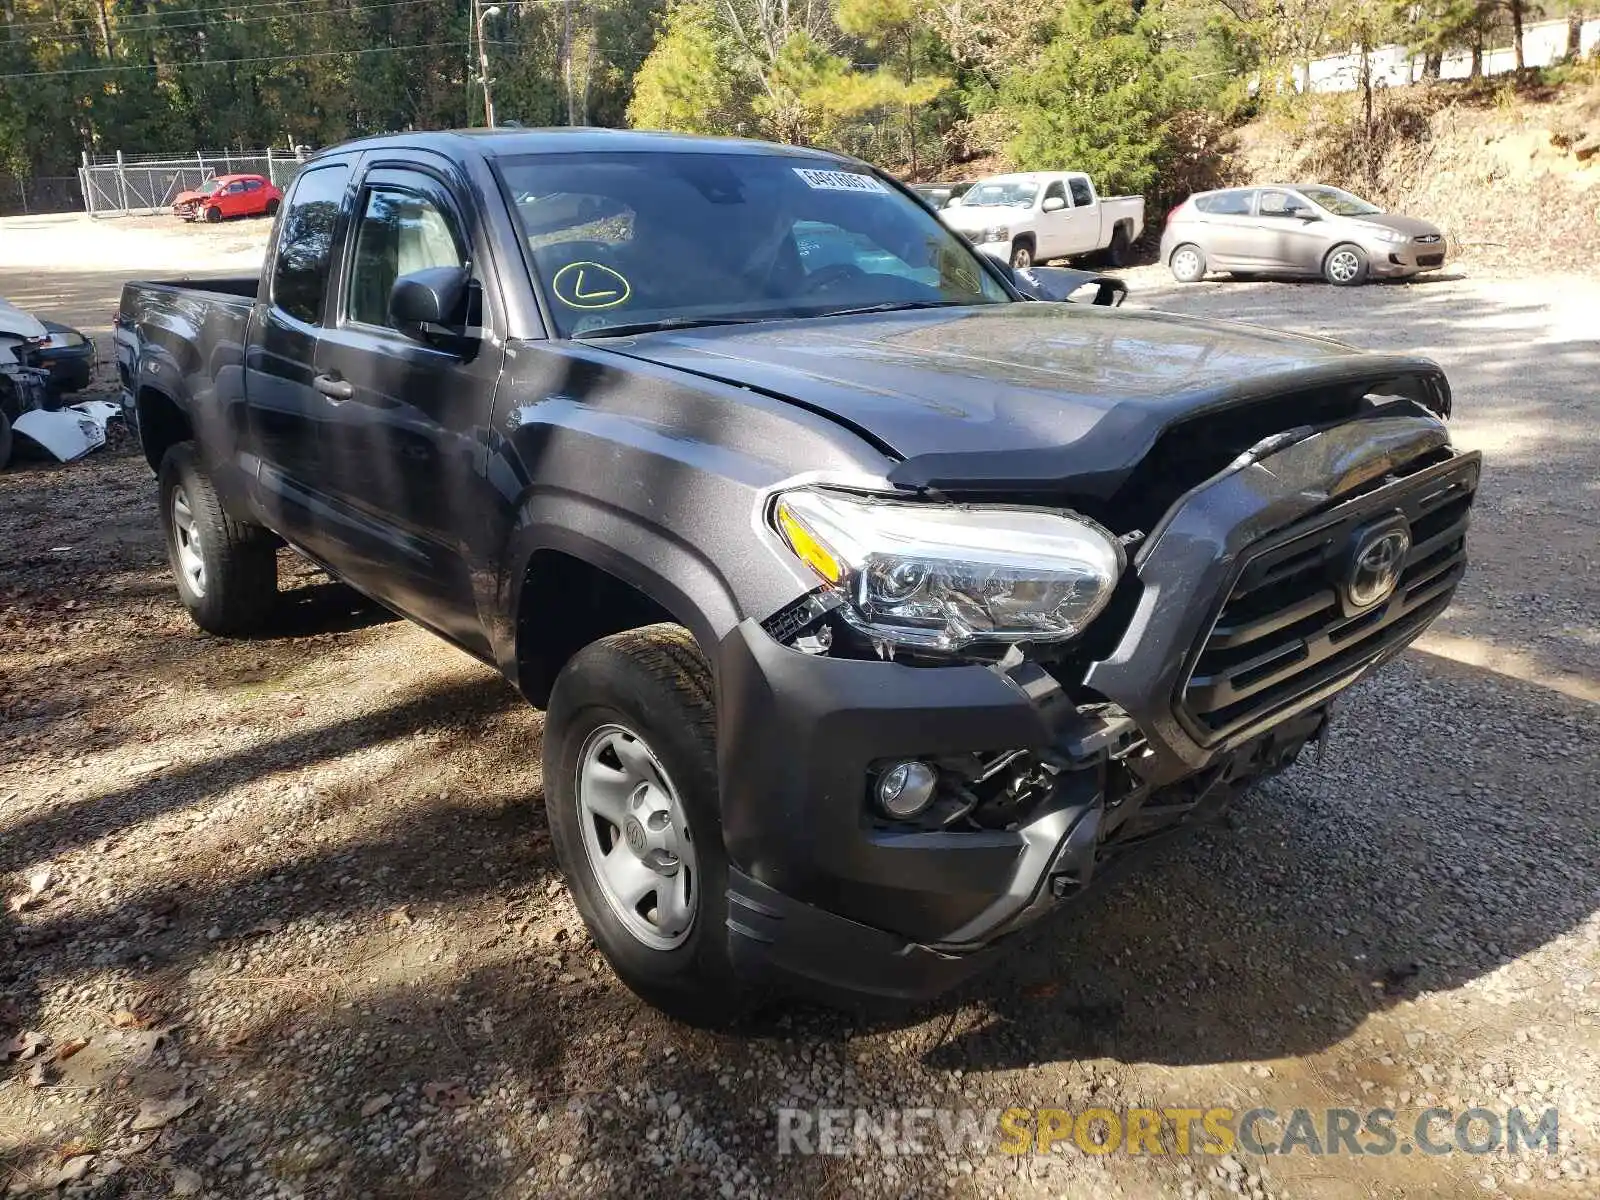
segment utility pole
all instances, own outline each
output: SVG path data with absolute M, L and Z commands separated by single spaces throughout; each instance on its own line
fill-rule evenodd
M 491 83 L 484 30 L 484 20 L 497 15 L 502 11 L 498 5 L 491 5 L 478 11 L 478 0 L 473 0 L 478 49 L 479 75 L 483 91 L 485 117 L 486 127 L 493 129 L 496 125 L 491 89 Z
M 567 118 L 569 127 L 576 124 L 575 117 L 574 92 L 572 69 L 572 29 L 571 0 L 563 0 L 562 58 Z

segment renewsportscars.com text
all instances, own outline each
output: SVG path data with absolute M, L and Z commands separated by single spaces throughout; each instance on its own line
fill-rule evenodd
M 1245 1109 L 1216 1106 L 1072 1110 L 1063 1108 L 951 1109 L 777 1108 L 775 1130 L 779 1155 L 810 1155 L 1045 1154 L 1073 1150 L 1090 1155 L 1350 1155 L 1355 1156 L 1538 1153 L 1555 1156 L 1559 1149 L 1559 1114 L 1553 1107 L 1542 1111 L 1432 1108 L 1402 1115 L 1390 1108 Z

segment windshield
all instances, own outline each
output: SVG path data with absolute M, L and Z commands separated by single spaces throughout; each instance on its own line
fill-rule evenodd
M 962 198 L 962 207 L 1029 207 L 1038 193 L 1038 184 L 1034 179 L 982 182 L 973 186 Z
M 1011 298 L 966 245 L 922 206 L 872 175 L 832 167 L 824 161 L 785 155 L 619 152 L 528 156 L 499 163 L 561 337 L 602 336 L 609 330 L 819 315 L 864 308 L 885 309 L 1006 302 Z
M 1342 216 L 1362 216 L 1382 213 L 1382 209 L 1351 193 L 1335 187 L 1319 185 L 1299 188 L 1302 195 L 1329 212 Z
M 199 195 L 210 195 L 214 193 L 220 185 L 220 180 L 213 178 L 200 185 L 196 190 Z

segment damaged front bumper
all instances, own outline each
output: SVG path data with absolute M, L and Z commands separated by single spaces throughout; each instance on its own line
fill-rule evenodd
M 1222 805 L 1239 789 L 1288 765 L 1324 728 L 1331 697 L 1409 643 L 1446 606 L 1465 565 L 1463 542 L 1479 459 L 1449 450 L 1439 422 L 1420 413 L 1358 422 L 1306 437 L 1257 458 L 1246 457 L 1184 497 L 1135 556 L 1138 600 L 1114 649 L 1086 668 L 1074 700 L 1040 664 L 916 666 L 801 652 L 747 620 L 727 637 L 718 656 L 723 832 L 731 860 L 727 922 L 733 961 L 750 978 L 778 973 L 828 992 L 916 998 L 945 990 L 981 968 L 998 942 L 1084 890 L 1130 852 Z M 1016 820 L 995 828 L 912 828 L 875 818 L 867 800 L 874 765 L 898 758 L 938 759 L 954 750 L 1003 762 L 1034 781 Z M 1352 606 L 1349 579 L 1362 552 L 1402 527 L 1410 533 L 1386 594 Z

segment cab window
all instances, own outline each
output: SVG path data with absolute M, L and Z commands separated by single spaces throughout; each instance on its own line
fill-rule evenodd
M 1047 187 L 1043 197 L 1043 201 L 1048 201 L 1052 199 L 1060 199 L 1065 205 L 1067 198 L 1066 188 L 1062 181 L 1056 180 Z
M 1074 207 L 1086 207 L 1093 203 L 1093 194 L 1088 180 L 1080 176 L 1071 178 L 1069 182 Z
M 348 319 L 373 326 L 392 326 L 389 311 L 390 295 L 398 278 L 429 268 L 468 266 L 454 222 L 430 198 L 405 190 L 383 186 L 370 189 L 364 196 L 356 237 L 347 305 Z
M 320 319 L 343 194 L 349 175 L 349 166 L 339 164 L 305 171 L 299 175 L 282 217 L 274 270 L 272 294 L 274 305 L 290 316 L 312 324 Z

